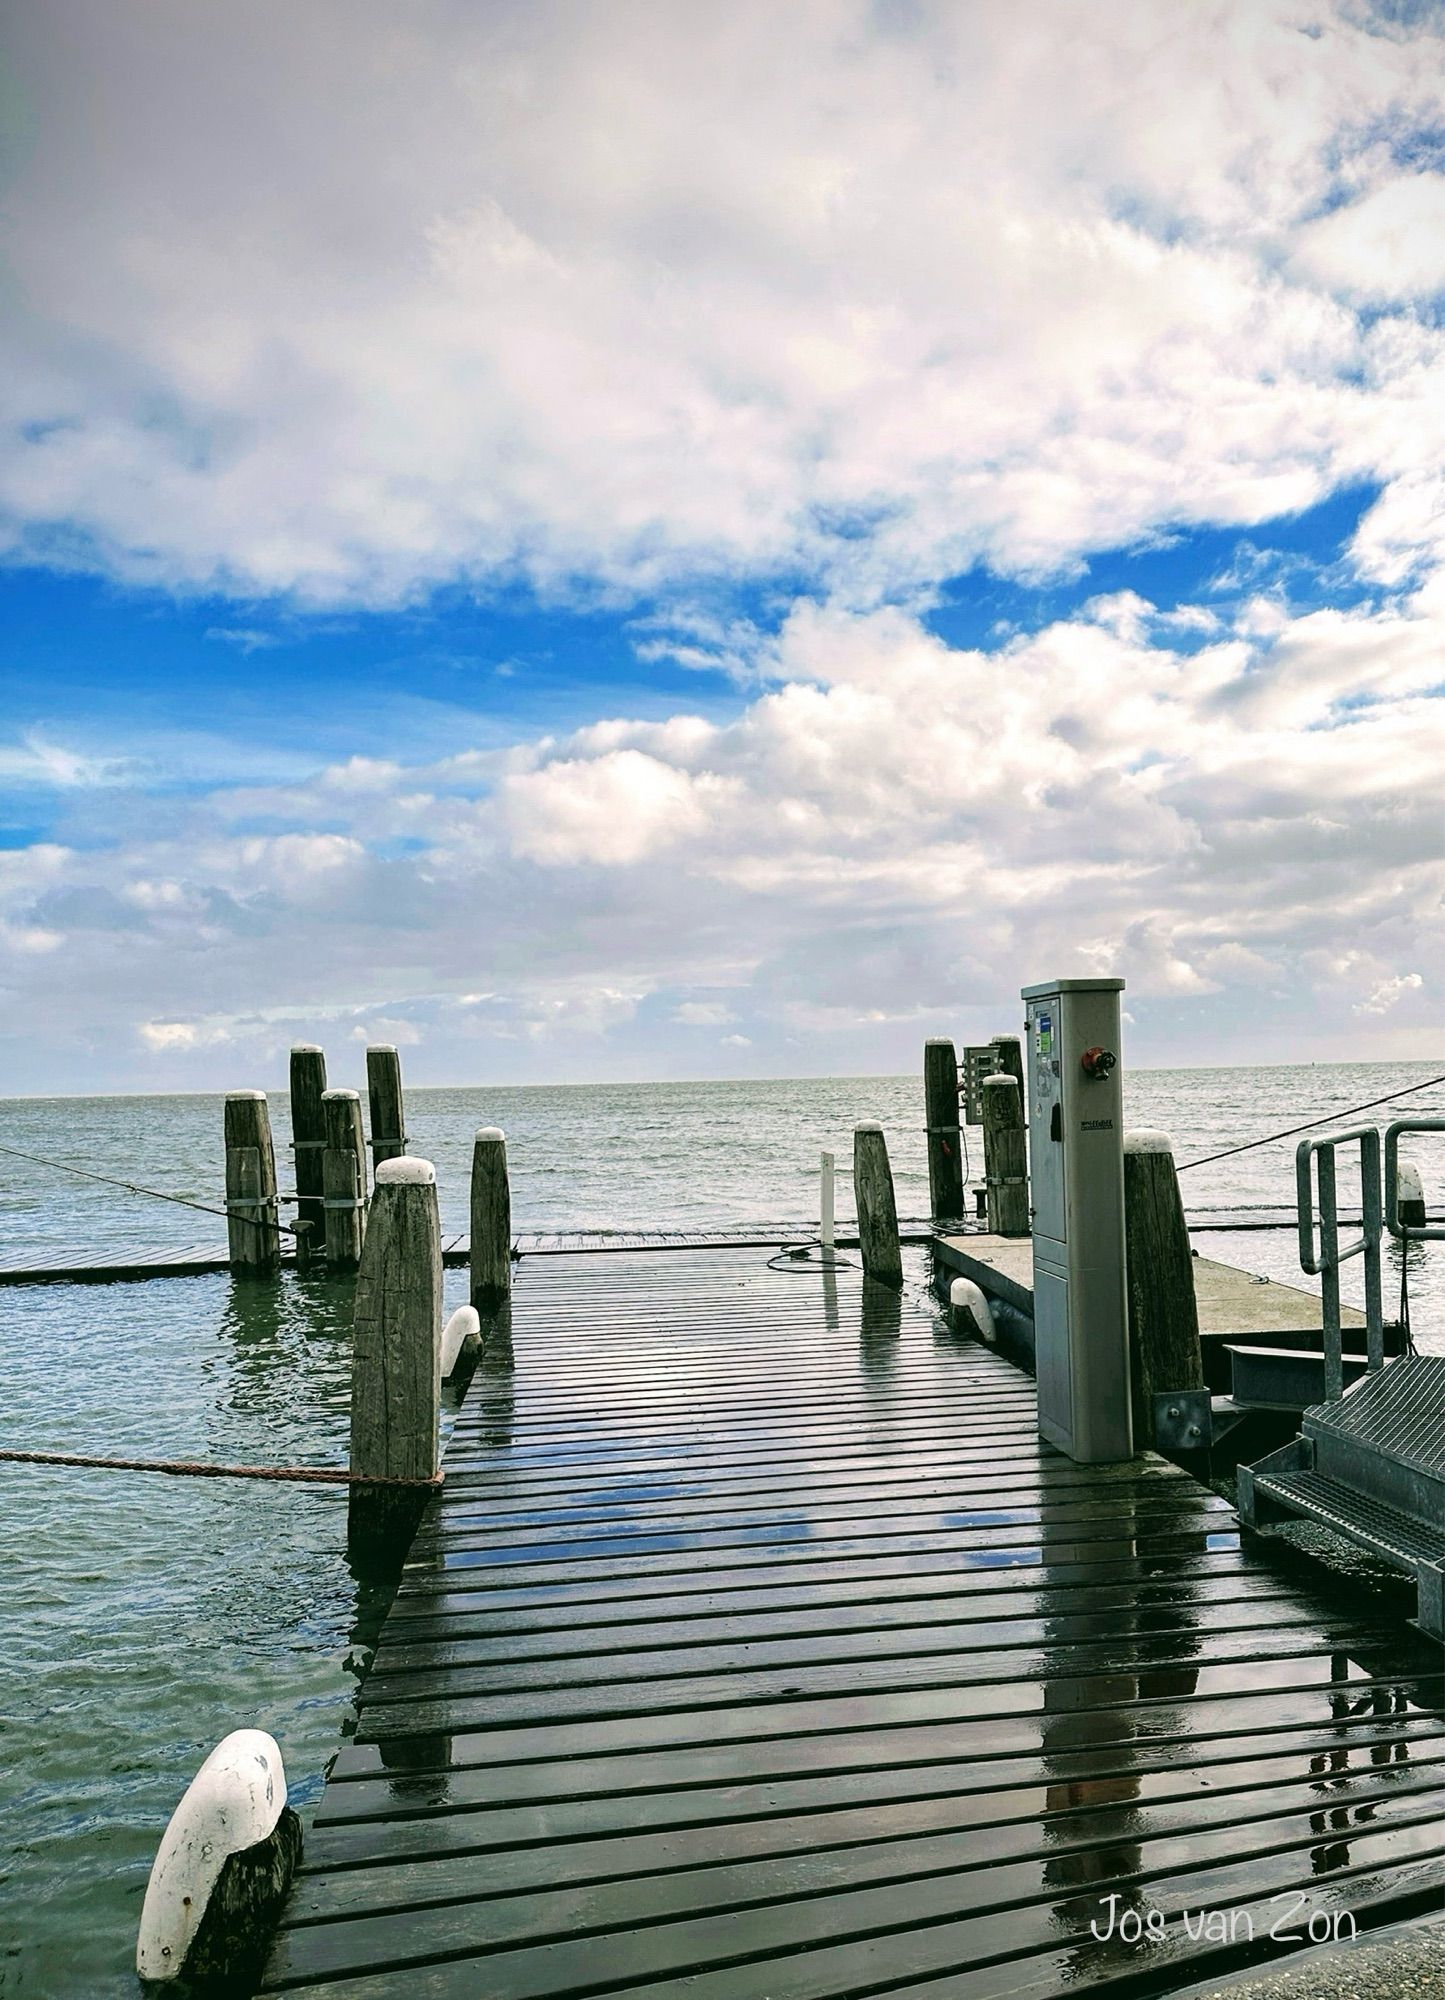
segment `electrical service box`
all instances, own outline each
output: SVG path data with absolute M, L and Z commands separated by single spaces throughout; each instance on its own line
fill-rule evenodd
M 998 1062 L 997 1051 L 993 1044 L 982 1046 L 967 1046 L 963 1048 L 959 1061 L 963 1122 L 970 1125 L 981 1125 L 983 1121 L 982 1102 L 982 1084 L 985 1077 L 995 1073 Z
M 1046 1440 L 1080 1462 L 1111 1462 L 1133 1457 L 1125 1263 L 1122 1084 L 1119 1062 L 1121 978 L 1056 980 L 1024 987 L 1034 1287 L 1035 1345 L 1039 1432 Z

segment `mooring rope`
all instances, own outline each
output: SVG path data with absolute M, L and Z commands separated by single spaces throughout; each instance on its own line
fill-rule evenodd
M 219 1208 L 170 1193 L 108 1176 L 8 1146 L 0 1145 L 0 1153 L 122 1189 L 133 1194 L 151 1197 L 229 1220 L 232 1212 L 226 1208 Z M 278 1220 L 270 1223 L 252 1225 L 294 1235 L 298 1232 L 293 1225 Z M 249 1199 L 242 1205 L 256 1206 L 255 1200 Z
M 158 1473 L 173 1476 L 250 1479 L 314 1484 L 404 1487 L 433 1489 L 444 1483 L 441 1471 L 429 1478 L 355 1473 L 343 1468 L 245 1466 L 199 1461 L 121 1458 L 5 1448 L 0 1450 L 0 1461 L 88 1469 L 109 1469 Z
M 1226 1158 L 1336 1121 L 1419 1092 L 1445 1082 L 1445 1073 L 1395 1092 L 1355 1106 L 1334 1111 L 1320 1118 L 1258 1138 L 1182 1164 L 1176 1170 L 1181 1172 Z

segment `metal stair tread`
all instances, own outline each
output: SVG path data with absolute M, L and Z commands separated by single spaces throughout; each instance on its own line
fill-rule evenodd
M 1420 1560 L 1435 1563 L 1445 1561 L 1445 1532 L 1435 1531 L 1415 1517 L 1309 1468 L 1296 1471 L 1255 1474 L 1255 1491 L 1300 1511 L 1411 1568 Z

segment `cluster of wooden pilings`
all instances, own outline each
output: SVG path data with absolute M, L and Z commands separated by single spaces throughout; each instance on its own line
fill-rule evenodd
M 293 1233 L 301 1266 L 320 1255 L 333 1270 L 355 1271 L 360 1260 L 368 1200 L 367 1147 L 359 1092 L 353 1089 L 328 1089 L 325 1052 L 317 1045 L 304 1044 L 291 1048 L 289 1075 L 296 1213 L 294 1225 L 281 1223 L 274 1145 L 266 1096 L 257 1090 L 230 1093 L 225 1104 L 226 1179 L 230 1265 L 238 1275 L 271 1276 L 280 1267 L 282 1234 Z M 400 1062 L 396 1048 L 376 1044 L 366 1050 L 373 1170 L 406 1152 Z
M 365 1050 L 370 1137 L 366 1136 L 360 1093 L 350 1088 L 328 1088 L 325 1053 L 318 1045 L 300 1044 L 291 1049 L 289 1078 L 295 1189 L 289 1197 L 278 1192 L 275 1151 L 266 1093 L 253 1090 L 230 1092 L 225 1101 L 226 1202 L 230 1269 L 242 1276 L 274 1276 L 281 1264 L 283 1235 L 293 1235 L 301 1268 L 320 1257 L 333 1272 L 355 1272 L 360 1263 L 369 1214 L 368 1151 L 373 1185 L 384 1165 L 408 1154 L 399 1054 L 391 1045 L 372 1045 Z M 495 1127 L 479 1130 L 474 1147 L 471 1195 L 472 1257 L 479 1303 L 490 1306 L 505 1296 L 509 1285 L 511 1226 L 504 1137 Z M 295 1223 L 282 1222 L 279 1209 L 289 1200 L 295 1203 Z

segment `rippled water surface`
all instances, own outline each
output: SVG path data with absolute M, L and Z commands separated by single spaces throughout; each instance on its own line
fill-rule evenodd
M 130 1962 L 145 1877 L 166 1817 L 203 1756 L 231 1727 L 259 1723 L 281 1741 L 296 1802 L 313 1802 L 341 1731 L 366 1642 L 368 1606 L 343 1557 L 345 1496 L 329 1489 L 0 1466 L 0 1993 L 36 2000 L 135 2000 Z M 206 1277 L 99 1286 L 0 1287 L 0 1421 L 10 1446 L 270 1464 L 342 1464 L 346 1446 L 350 1284 L 286 1276 L 273 1287 Z M 888 1131 L 902 1214 L 927 1212 L 920 1084 L 913 1078 L 408 1092 L 411 1147 L 437 1162 L 446 1226 L 464 1229 L 471 1136 L 480 1122 L 507 1130 L 517 1227 L 689 1227 L 725 1220 L 814 1221 L 818 1149 L 830 1146 L 846 1166 L 855 1121 L 879 1117 Z M 215 1203 L 223 1193 L 218 1097 L 27 1100 L 0 1104 L 0 1143 Z M 1383 1094 L 1433 1073 L 1429 1064 L 1137 1073 L 1127 1080 L 1129 1122 L 1170 1129 L 1181 1161 Z M 154 1248 L 223 1241 L 222 1221 L 0 1157 L 0 1256 L 34 1264 L 84 1245 L 99 1262 Z M 1191 1211 L 1292 1202 L 1292 1144 L 1281 1143 L 1185 1176 Z M 1291 1232 L 1199 1235 L 1204 1253 L 1302 1283 Z M 1445 1351 L 1441 1246 L 1412 1253 L 1411 1291 L 1421 1342 Z M 1416 1149 L 1439 1214 L 1445 1154 Z M 1445 1089 L 1408 1100 L 1411 1113 L 1445 1116 Z M 290 1136 L 284 1094 L 271 1101 L 280 1158 Z M 464 1295 L 465 1274 L 451 1272 L 448 1299 Z

